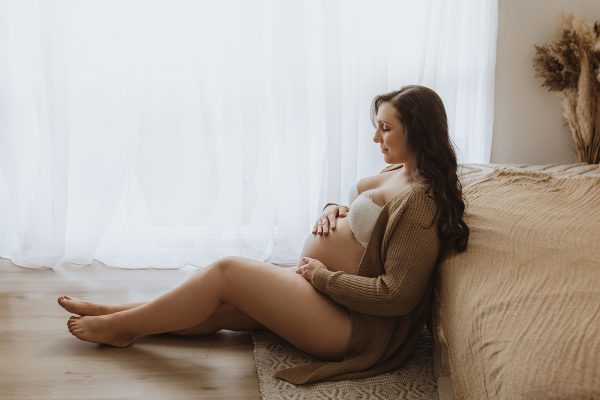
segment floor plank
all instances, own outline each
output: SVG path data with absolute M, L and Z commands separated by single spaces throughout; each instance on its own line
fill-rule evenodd
M 194 272 L 187 270 L 127 270 L 108 268 L 97 262 L 88 267 L 78 267 L 57 272 L 46 269 L 29 269 L 15 266 L 7 260 L 0 258 L 0 399 L 21 399 L 260 399 L 257 377 L 252 352 L 252 341 L 250 332 L 222 331 L 213 335 L 186 337 L 164 334 L 140 338 L 131 347 L 120 349 L 80 341 L 68 333 L 66 324 L 70 315 L 57 304 L 56 299 L 60 294 L 71 294 L 88 300 L 115 303 L 151 300 L 188 278 Z

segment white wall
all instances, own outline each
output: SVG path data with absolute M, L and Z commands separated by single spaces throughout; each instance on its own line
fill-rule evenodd
M 561 10 L 583 16 L 589 21 L 600 21 L 600 0 L 499 0 L 496 70 L 494 128 L 491 161 L 497 163 L 568 163 L 577 161 L 572 149 L 571 131 L 565 126 L 559 96 L 541 87 L 541 79 L 535 78 L 532 60 L 534 53 L 534 44 L 543 45 L 552 40 L 560 22 Z

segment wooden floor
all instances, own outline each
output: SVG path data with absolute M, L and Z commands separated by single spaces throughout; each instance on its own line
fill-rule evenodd
M 250 332 L 222 331 L 214 335 L 187 337 L 165 334 L 140 338 L 131 347 L 120 349 L 80 341 L 69 333 L 66 324 L 70 315 L 57 304 L 56 299 L 60 294 L 69 294 L 89 300 L 114 303 L 150 300 L 174 287 L 191 275 L 193 271 L 171 270 L 128 270 L 107 268 L 98 263 L 61 272 L 17 267 L 5 259 L 0 259 L 0 399 L 260 399 L 257 377 L 252 352 L 252 341 Z

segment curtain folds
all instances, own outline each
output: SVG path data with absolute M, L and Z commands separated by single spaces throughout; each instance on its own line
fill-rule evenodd
M 129 268 L 178 268 L 186 265 L 203 266 L 223 256 L 236 255 L 283 264 L 294 263 L 324 203 L 334 201 L 346 204 L 348 188 L 361 177 L 374 174 L 385 166 L 375 143 L 368 113 L 373 96 L 412 83 L 427 85 L 439 93 L 447 108 L 451 132 L 461 162 L 489 162 L 493 116 L 497 0 L 422 1 L 332 1 L 228 0 L 220 2 L 171 0 L 78 1 L 0 0 L 0 256 L 26 267 L 57 267 L 66 263 L 89 264 L 95 259 L 111 266 Z

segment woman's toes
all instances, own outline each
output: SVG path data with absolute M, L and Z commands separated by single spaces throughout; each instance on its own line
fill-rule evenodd
M 64 307 L 66 303 L 71 299 L 66 296 L 60 296 L 58 299 L 58 303 L 63 307 Z
M 71 327 L 75 325 L 79 319 L 81 317 L 73 317 L 73 316 L 69 318 L 68 323 L 67 323 L 69 327 Z
M 71 317 L 68 322 L 68 328 L 69 330 L 72 334 L 77 336 L 77 333 L 80 331 L 79 326 L 78 321 L 79 323 L 79 317 Z

